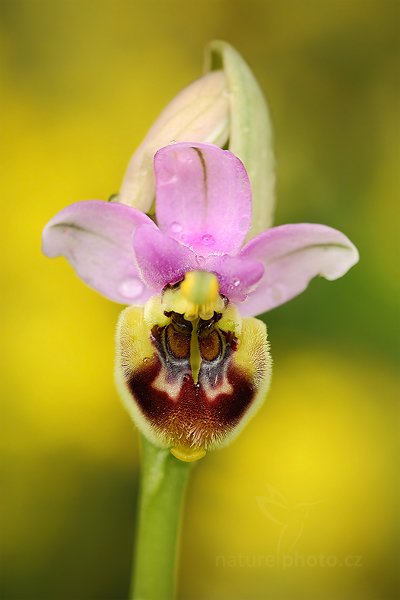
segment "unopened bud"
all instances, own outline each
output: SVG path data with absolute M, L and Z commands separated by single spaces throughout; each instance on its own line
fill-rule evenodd
M 185 141 L 211 143 L 220 146 L 226 145 L 229 133 L 229 103 L 227 89 L 226 76 L 220 69 L 209 73 L 194 82 L 179 93 L 166 107 L 152 126 L 142 143 L 132 157 L 123 180 L 118 197 L 118 201 L 132 206 L 144 212 L 150 212 L 154 201 L 155 189 L 155 183 L 153 167 L 155 154 L 157 150 L 173 142 L 180 142 Z
M 229 150 L 241 159 L 247 171 L 252 189 L 252 223 L 248 236 L 248 240 L 272 226 L 274 207 L 275 162 L 272 145 L 272 128 L 266 101 L 258 83 L 248 65 L 234 48 L 225 42 L 221 41 L 212 41 L 206 50 L 206 70 L 222 69 L 226 76 L 230 103 Z

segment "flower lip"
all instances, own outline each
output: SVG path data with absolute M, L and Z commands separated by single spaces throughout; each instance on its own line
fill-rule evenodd
M 181 329 L 178 321 L 177 339 L 173 343 L 172 353 L 168 338 L 172 321 L 164 320 L 162 326 L 153 328 L 149 337 L 149 325 L 153 320 L 158 321 L 160 313 L 155 302 L 151 299 L 145 309 L 133 306 L 126 308 L 121 314 L 117 329 L 117 352 L 116 371 L 117 381 L 122 398 L 138 427 L 155 444 L 171 448 L 175 456 L 183 460 L 195 460 L 204 455 L 204 451 L 226 444 L 240 431 L 262 403 L 268 387 L 271 373 L 271 362 L 264 323 L 256 319 L 241 319 L 236 309 L 230 305 L 224 315 L 214 323 L 215 328 L 204 333 L 198 329 L 198 338 L 202 359 L 198 373 L 198 383 L 192 375 L 190 336 L 194 332 L 187 327 Z

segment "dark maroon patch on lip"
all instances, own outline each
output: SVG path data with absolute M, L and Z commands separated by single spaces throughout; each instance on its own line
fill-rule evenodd
M 151 360 L 129 376 L 126 383 L 141 411 L 158 431 L 163 432 L 172 443 L 190 446 L 206 446 L 228 433 L 239 421 L 250 405 L 255 396 L 255 390 L 252 384 L 238 368 L 231 364 L 226 368 L 227 379 L 233 388 L 231 393 L 221 393 L 212 400 L 208 399 L 204 388 L 201 384 L 196 386 L 190 374 L 184 376 L 178 398 L 171 398 L 166 390 L 162 391 L 153 388 L 152 384 L 162 368 L 162 364 L 158 355 L 154 354 Z

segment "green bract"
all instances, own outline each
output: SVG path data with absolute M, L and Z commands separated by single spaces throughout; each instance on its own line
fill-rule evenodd
M 228 147 L 230 151 L 240 158 L 245 166 L 249 177 L 252 190 L 252 224 L 248 236 L 248 240 L 272 226 L 274 207 L 275 162 L 272 146 L 272 128 L 265 98 L 250 68 L 237 51 L 224 41 L 212 41 L 206 49 L 206 71 L 222 69 L 226 77 L 229 96 L 230 112 L 230 121 Z

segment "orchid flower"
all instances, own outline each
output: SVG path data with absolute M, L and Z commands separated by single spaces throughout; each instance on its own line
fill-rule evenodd
M 310 280 L 319 275 L 331 280 L 341 277 L 358 259 L 357 249 L 342 232 L 320 224 L 292 224 L 271 228 L 274 208 L 274 158 L 272 148 L 272 130 L 265 98 L 248 65 L 230 44 L 216 40 L 207 47 L 206 74 L 186 88 L 164 109 L 130 161 L 118 195 L 108 202 L 94 200 L 76 203 L 59 212 L 46 226 L 43 233 L 43 251 L 48 257 L 64 256 L 87 284 L 110 300 L 126 305 L 118 320 L 116 340 L 116 381 L 121 397 L 142 435 L 141 486 L 130 599 L 172 600 L 174 595 L 175 563 L 182 500 L 191 462 L 205 456 L 205 452 L 225 445 L 236 436 L 264 402 L 271 379 L 271 361 L 265 323 L 254 317 L 290 300 L 305 290 Z
M 263 402 L 270 382 L 271 364 L 265 324 L 254 317 L 286 302 L 304 291 L 312 278 L 321 276 L 331 281 L 345 274 L 358 260 L 357 249 L 342 232 L 320 224 L 289 224 L 268 229 L 244 243 L 252 222 L 251 186 L 243 163 L 232 153 L 211 144 L 184 142 L 171 144 L 157 151 L 154 158 L 155 187 L 156 191 L 155 222 L 137 208 L 116 202 L 90 201 L 76 203 L 59 212 L 46 226 L 43 237 L 43 251 L 49 257 L 64 255 L 86 283 L 109 299 L 129 306 L 121 314 L 117 329 L 117 355 L 116 376 L 121 395 L 138 428 L 156 446 L 167 448 L 179 459 L 189 462 L 202 457 L 206 451 L 226 444 L 238 433 Z

